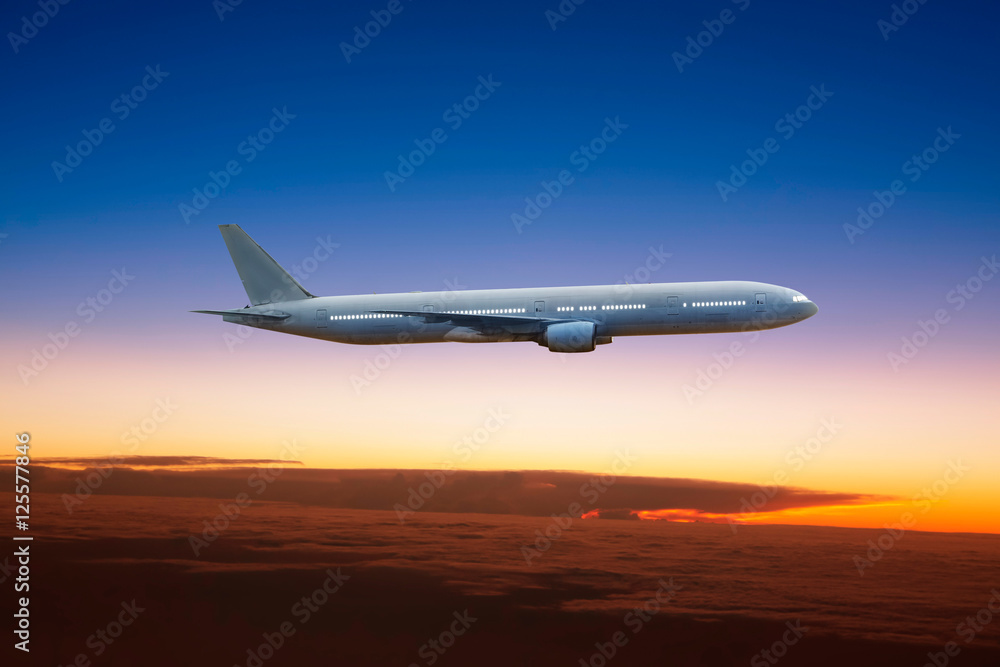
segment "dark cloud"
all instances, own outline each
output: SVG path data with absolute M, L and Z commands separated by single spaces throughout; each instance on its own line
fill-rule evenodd
M 290 464 L 301 464 L 301 462 L 272 459 L 239 459 L 195 456 L 129 456 L 113 455 L 105 457 L 53 457 L 33 460 L 36 464 L 55 467 L 80 468 L 111 465 L 135 468 L 149 467 L 162 468 L 189 467 L 239 467 L 265 465 L 273 463 Z M 0 465 L 12 465 L 13 458 L 0 456 Z
M 127 457 L 111 468 L 106 459 L 63 459 L 34 462 L 36 491 L 87 495 L 87 489 L 106 495 L 232 498 L 242 492 L 259 493 L 265 500 L 354 509 L 407 510 L 457 513 L 512 514 L 535 516 L 598 510 L 600 518 L 631 518 L 632 511 L 682 509 L 711 514 L 741 513 L 749 499 L 762 491 L 757 485 L 670 478 L 634 477 L 555 471 L 348 470 L 285 468 L 287 462 L 249 459 L 224 459 L 200 457 Z M 831 505 L 863 504 L 886 498 L 865 494 L 829 492 L 788 487 L 776 489 L 765 505 L 768 511 Z

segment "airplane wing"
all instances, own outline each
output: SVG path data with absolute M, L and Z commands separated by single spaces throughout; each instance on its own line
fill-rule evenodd
M 541 332 L 550 323 L 562 320 L 524 315 L 496 314 L 464 314 L 433 311 L 385 310 L 372 310 L 373 313 L 386 313 L 420 318 L 427 323 L 452 323 L 458 326 L 465 327 L 485 333 L 499 329 L 516 333 L 524 333 Z

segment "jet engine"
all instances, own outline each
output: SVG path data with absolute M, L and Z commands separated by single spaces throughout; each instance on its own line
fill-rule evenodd
M 589 352 L 594 350 L 597 342 L 595 333 L 596 325 L 591 322 L 576 321 L 553 324 L 547 327 L 542 336 L 541 345 L 547 346 L 550 351 L 555 352 L 568 353 Z

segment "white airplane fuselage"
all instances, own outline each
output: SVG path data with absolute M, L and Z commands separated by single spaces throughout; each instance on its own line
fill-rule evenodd
M 319 297 L 308 293 L 235 225 L 222 226 L 223 234 L 253 306 L 229 311 L 198 311 L 223 316 L 225 321 L 296 335 L 349 344 L 370 345 L 446 342 L 472 343 L 533 341 L 555 352 L 588 352 L 616 337 L 632 336 L 737 332 L 778 328 L 809 318 L 818 311 L 817 306 L 796 290 L 771 284 L 747 281 L 726 281 L 426 292 Z
M 535 339 L 533 327 L 514 323 L 495 333 L 486 333 L 452 322 L 429 322 L 420 316 L 394 314 L 390 311 L 417 311 L 430 314 L 510 315 L 554 322 L 593 321 L 598 339 L 628 336 L 734 332 L 783 327 L 810 317 L 819 309 L 810 301 L 793 301 L 799 292 L 775 285 L 744 280 L 630 285 L 502 289 L 322 297 L 244 309 L 248 316 L 255 311 L 272 312 L 277 308 L 291 315 L 287 320 L 260 322 L 252 326 L 341 343 L 368 345 L 445 342 L 506 342 Z M 244 322 L 245 317 L 236 314 L 231 321 Z

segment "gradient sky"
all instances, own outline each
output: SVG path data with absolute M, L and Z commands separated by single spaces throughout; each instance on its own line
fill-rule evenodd
M 948 293 L 971 280 L 1000 249 L 997 8 L 970 2 L 927 3 L 885 39 L 877 21 L 891 19 L 892 3 L 585 3 L 553 29 L 545 14 L 559 3 L 409 3 L 348 63 L 340 46 L 388 3 L 243 3 L 222 16 L 207 0 L 163 5 L 69 3 L 28 39 L 3 48 L 5 90 L 0 267 L 7 290 L 1 358 L 5 432 L 31 431 L 35 456 L 100 456 L 127 449 L 121 435 L 153 414 L 159 398 L 178 406 L 132 453 L 274 459 L 294 439 L 307 466 L 430 468 L 451 461 L 464 468 L 606 470 L 625 447 L 637 458 L 628 474 L 764 483 L 784 471 L 791 486 L 899 497 L 898 503 L 847 511 L 832 523 L 877 527 L 914 508 L 912 499 L 959 461 L 969 468 L 919 520 L 919 529 L 1000 531 L 996 422 L 1000 280 L 988 281 L 959 311 Z M 236 327 L 188 310 L 242 307 L 247 301 L 216 225 L 238 223 L 283 265 L 313 268 L 300 282 L 315 294 L 617 283 L 635 275 L 656 249 L 671 255 L 650 281 L 754 279 L 794 287 L 816 300 L 821 313 L 807 322 L 750 339 L 736 335 L 620 339 L 590 355 L 554 355 L 535 345 L 410 345 L 360 391 L 352 380 L 385 351 L 256 332 L 234 345 Z M 517 232 L 510 219 L 562 169 L 574 169 L 573 152 L 599 135 L 608 117 L 628 126 L 531 225 Z M 393 191 L 383 175 L 439 127 L 448 139 Z M 843 229 L 897 178 L 907 189 L 853 244 Z M 780 148 L 724 202 L 716 184 L 773 136 Z M 187 222 L 178 209 L 233 159 L 242 167 L 221 194 Z M 941 308 L 949 319 L 909 362 L 894 371 L 887 357 Z M 107 117 L 115 127 L 76 168 L 58 178 L 53 165 Z M 674 57 L 726 8 L 735 19 L 679 73 Z M 27 383 L 18 370 L 72 321 L 80 333 Z M 452 445 L 484 425 L 492 408 L 511 415 L 471 459 L 458 458 Z M 296 116 L 250 163 L 238 147 L 268 123 L 276 107 Z M 490 77 L 501 85 L 455 130 L 442 115 Z M 694 401 L 683 393 L 737 340 L 746 351 Z M 112 104 L 158 66 L 169 74 L 122 120 Z M 807 102 L 812 86 L 833 93 L 788 139 L 774 123 Z M 135 279 L 91 320 L 78 309 L 123 269 Z M 906 164 L 949 128 L 958 138 L 913 182 Z M 796 470 L 785 457 L 819 433 L 825 418 L 840 426 L 815 457 Z M 19 32 L 38 4 L 19 0 L 4 7 L 3 32 Z M 330 259 L 310 266 L 319 238 L 339 245 Z

